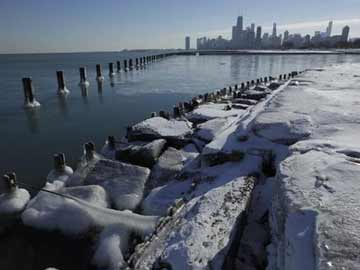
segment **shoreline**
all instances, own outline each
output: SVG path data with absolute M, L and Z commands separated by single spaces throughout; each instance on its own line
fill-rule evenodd
M 315 264 L 341 266 L 345 264 L 352 268 L 358 261 L 340 256 L 336 251 L 344 249 L 342 242 L 328 237 L 320 227 L 328 225 L 323 222 L 323 209 L 327 206 L 336 211 L 328 197 L 341 195 L 341 184 L 328 173 L 317 160 L 329 163 L 330 172 L 342 170 L 342 164 L 353 173 L 343 175 L 349 181 L 356 175 L 360 175 L 360 170 L 346 162 L 356 163 L 359 157 L 357 150 L 351 149 L 351 143 L 340 145 L 335 133 L 330 133 L 334 137 L 322 139 L 331 123 L 331 109 L 341 97 L 335 89 L 345 88 L 358 77 L 351 72 L 353 65 L 347 65 L 348 76 L 343 84 L 335 80 L 341 77 L 342 68 L 331 67 L 308 71 L 297 76 L 297 72 L 281 75 L 278 80 L 266 77 L 195 97 L 191 100 L 177 105 L 174 109 L 174 117 L 169 117 L 169 113 L 163 112 L 128 128 L 127 137 L 119 140 L 109 137 L 99 156 L 92 145 L 87 144 L 82 160 L 74 174 L 62 173 L 50 179 L 45 189 L 77 198 L 73 201 L 57 199 L 41 192 L 30 203 L 24 198 L 22 207 L 12 208 L 13 221 L 26 224 L 24 227 L 47 231 L 60 231 L 66 238 L 80 235 L 87 236 L 96 228 L 98 240 L 93 242 L 95 253 L 89 260 L 98 267 L 113 269 L 128 265 L 134 269 L 156 268 L 181 269 L 215 267 L 254 267 L 259 270 L 266 265 L 271 269 L 315 269 Z M 357 117 L 350 114 L 342 117 L 335 113 L 332 117 L 337 116 L 344 131 L 349 131 L 347 125 Z M 311 176 L 319 171 L 324 171 L 315 177 L 315 189 L 301 179 L 313 181 Z M 4 203 L 11 204 L 11 197 L 1 198 L 0 210 Z M 342 228 L 329 227 L 332 233 L 342 233 Z M 326 88 L 327 80 L 333 80 L 327 92 L 319 89 Z M 66 221 L 67 214 L 72 217 L 72 229 Z M 289 177 L 298 180 L 293 186 L 288 183 Z M 314 203 L 319 197 L 327 200 L 320 200 L 321 207 Z M 136 233 L 139 238 L 130 238 L 129 233 Z M 351 217 L 346 211 L 346 218 L 354 221 L 356 217 Z M 337 220 L 338 216 L 331 216 L 326 221 Z M 354 246 L 358 245 L 356 238 L 351 240 Z M 348 195 L 355 195 L 351 191 L 345 189 Z M 350 223 L 349 229 L 354 229 L 354 223 Z M 348 133 L 344 133 L 345 138 L 351 138 Z M 317 110 L 320 104 L 325 110 Z M 285 246 L 291 245 L 291 253 Z M 75 200 L 84 202 L 78 205 Z M 295 169 L 300 165 L 301 171 Z

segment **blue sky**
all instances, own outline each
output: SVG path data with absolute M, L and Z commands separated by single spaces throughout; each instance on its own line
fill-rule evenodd
M 312 33 L 317 29 L 324 31 L 328 20 L 334 20 L 334 35 L 346 24 L 351 26 L 350 37 L 360 37 L 360 0 L 304 0 L 300 1 L 288 0 L 253 0 L 249 1 L 221 0 L 26 0 L 0 0 L 0 53 L 53 52 L 84 51 L 111 51 L 124 49 L 151 48 L 178 48 L 184 46 L 184 35 L 190 35 L 192 39 L 192 46 L 195 46 L 195 39 L 201 35 L 216 36 L 220 34 L 226 37 L 230 37 L 231 27 L 235 22 L 238 15 L 243 15 L 245 26 L 253 22 L 262 26 L 268 31 L 274 21 L 278 23 L 280 32 L 288 28 L 290 32 L 303 33 Z

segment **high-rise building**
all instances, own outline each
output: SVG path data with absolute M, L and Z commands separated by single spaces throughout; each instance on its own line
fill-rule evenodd
M 346 42 L 348 41 L 349 35 L 350 27 L 346 25 L 343 29 L 342 31 L 341 40 L 341 41 Z
M 255 24 L 253 22 L 251 25 L 251 31 L 254 32 L 255 32 Z
M 331 36 L 333 24 L 333 21 L 330 21 L 326 29 L 326 36 L 329 37 Z
M 185 48 L 186 50 L 190 50 L 190 38 L 191 37 L 187 36 L 185 38 Z
M 273 27 L 272 36 L 273 38 L 277 36 L 277 27 L 276 23 L 273 23 Z
M 261 40 L 262 31 L 262 27 L 260 26 L 258 26 L 256 32 L 256 40 Z
M 287 29 L 284 33 L 284 39 L 283 40 L 284 42 L 288 40 L 289 38 L 289 32 Z
M 237 25 L 236 25 L 239 29 L 241 32 L 243 29 L 243 17 L 242 16 L 238 16 L 237 21 Z

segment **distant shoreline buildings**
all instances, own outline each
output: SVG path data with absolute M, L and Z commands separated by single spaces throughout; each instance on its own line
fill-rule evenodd
M 298 33 L 291 34 L 287 29 L 283 34 L 278 35 L 276 22 L 273 25 L 271 33 L 262 33 L 262 27 L 260 26 L 255 27 L 254 23 L 247 27 L 244 27 L 243 16 L 238 16 L 236 25 L 232 27 L 232 36 L 231 40 L 225 39 L 221 36 L 217 38 L 212 38 L 202 37 L 197 39 L 197 50 L 204 50 L 214 49 L 223 50 L 252 49 L 300 49 L 323 48 L 344 48 L 349 47 L 349 39 L 350 27 L 346 25 L 342 30 L 341 35 L 332 35 L 333 22 L 330 20 L 325 32 L 316 31 L 312 37 L 308 34 L 304 36 Z M 353 41 L 360 47 L 360 38 Z

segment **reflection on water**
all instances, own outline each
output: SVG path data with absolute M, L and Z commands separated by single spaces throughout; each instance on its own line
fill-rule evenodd
M 82 151 L 81 145 L 87 141 L 94 141 L 99 149 L 108 135 L 122 136 L 127 126 L 131 125 L 149 116 L 151 112 L 163 110 L 171 112 L 174 104 L 189 99 L 193 96 L 231 85 L 270 75 L 275 76 L 295 70 L 318 67 L 322 65 L 347 62 L 360 62 L 360 56 L 330 55 L 268 55 L 214 56 L 183 56 L 173 57 L 147 65 L 146 68 L 125 72 L 116 73 L 113 77 L 105 76 L 104 82 L 96 82 L 95 64 L 101 64 L 106 69 L 107 63 L 118 60 L 123 62 L 125 55 L 118 53 L 85 53 L 81 54 L 66 54 L 7 56 L 0 55 L 0 92 L 0 148 L 4 154 L 0 156 L 0 173 L 7 170 L 16 170 L 23 181 L 41 186 L 52 165 L 51 155 L 56 152 L 65 152 L 70 165 L 75 165 Z M 21 110 L 23 96 L 20 80 L 30 70 L 35 85 L 37 98 L 42 105 L 38 110 Z M 57 89 L 57 85 L 54 70 L 65 70 L 66 86 L 72 90 L 68 96 L 59 96 L 52 90 Z M 90 88 L 78 87 L 78 66 L 86 66 Z M 110 74 L 105 69 L 102 74 Z M 22 154 L 26 151 L 27 155 Z
M 38 133 L 39 129 L 39 121 L 40 115 L 39 117 L 40 111 L 39 113 L 40 108 L 25 108 L 24 110 L 27 118 L 28 126 L 30 132 L 33 133 Z

